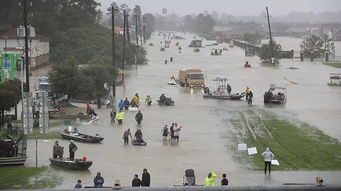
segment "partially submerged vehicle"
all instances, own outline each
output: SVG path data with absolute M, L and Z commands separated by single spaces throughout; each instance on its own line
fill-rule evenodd
M 24 132 L 23 128 L 19 127 L 12 127 L 12 129 L 17 129 L 15 133 L 10 132 L 12 133 L 8 134 L 13 137 L 17 137 L 17 140 L 16 138 L 12 138 L 9 136 L 1 136 L 0 139 L 0 166 L 3 165 L 23 165 L 25 162 L 27 158 L 26 152 L 27 146 L 27 137 L 22 133 Z
M 179 72 L 178 79 L 179 85 L 182 87 L 193 87 L 195 86 L 200 87 L 204 87 L 205 86 L 204 73 L 199 69 L 181 69 Z
M 212 49 L 211 54 L 213 56 L 223 55 L 222 54 L 222 49 Z
M 270 89 L 266 92 L 264 94 L 264 103 L 275 104 L 285 104 L 287 99 L 286 97 L 287 91 L 286 92 L 286 87 L 278 86 L 271 84 Z
M 221 99 L 234 100 L 238 100 L 245 96 L 245 92 L 241 93 L 231 93 L 231 86 L 227 83 L 228 79 L 224 77 L 218 77 L 212 81 L 217 81 L 217 88 L 211 92 L 208 87 L 205 87 L 203 97 L 206 98 Z
M 78 159 L 72 160 L 65 158 L 49 158 L 51 165 L 54 165 L 63 168 L 71 170 L 86 170 L 91 166 L 93 162 L 91 161 L 84 160 L 82 159 Z
M 202 40 L 195 39 L 194 41 L 193 39 L 189 45 L 189 47 L 194 47 L 198 48 L 202 47 Z

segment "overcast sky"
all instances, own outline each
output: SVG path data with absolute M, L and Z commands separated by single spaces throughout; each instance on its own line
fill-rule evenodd
M 116 3 L 120 4 L 125 3 L 132 7 L 135 5 L 140 5 L 144 13 L 148 12 L 153 13 L 161 13 L 162 8 L 166 8 L 169 14 L 173 12 L 177 14 L 184 15 L 192 13 L 197 13 L 206 11 L 216 11 L 220 13 L 226 13 L 234 15 L 258 15 L 265 10 L 265 6 L 268 6 L 271 13 L 271 15 L 277 16 L 284 15 L 292 11 L 313 12 L 336 11 L 341 11 L 341 0 L 115 0 Z M 106 8 L 109 7 L 113 0 L 96 0 L 102 4 L 102 11 L 105 12 Z

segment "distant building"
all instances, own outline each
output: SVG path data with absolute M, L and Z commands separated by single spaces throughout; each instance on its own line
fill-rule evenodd
M 29 38 L 29 43 L 28 48 L 29 46 L 30 68 L 32 69 L 40 67 L 44 65 L 48 65 L 49 63 L 49 40 L 45 37 L 39 34 L 35 33 L 35 36 Z M 0 34 L 0 52 L 4 53 L 5 52 L 11 52 L 11 53 L 24 55 L 24 38 L 18 38 L 16 33 L 16 29 L 11 29 L 11 30 L 2 34 Z

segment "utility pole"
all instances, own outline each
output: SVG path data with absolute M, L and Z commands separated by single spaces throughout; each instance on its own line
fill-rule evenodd
M 137 64 L 138 52 L 139 47 L 138 44 L 138 16 L 139 15 L 135 14 L 135 27 L 136 41 L 136 62 Z
M 143 22 L 143 17 L 139 20 L 140 34 L 140 44 L 142 48 L 143 46 L 143 39 L 142 36 L 143 38 L 142 33 L 143 29 L 142 28 L 142 23 L 140 22 Z
M 122 69 L 124 73 L 124 68 L 126 56 L 126 18 L 127 20 L 126 14 L 126 10 L 124 10 L 124 20 L 123 25 L 124 23 L 123 30 L 123 49 L 122 64 Z M 124 74 L 121 75 L 124 77 Z
M 127 36 L 127 40 L 129 44 L 130 42 L 130 38 L 129 25 L 129 18 L 128 20 L 129 15 L 127 13 L 126 18 L 127 16 L 126 20 L 126 24 Z
M 113 72 L 113 76 L 114 74 L 113 80 L 112 95 L 113 97 L 112 104 L 114 104 L 114 102 L 116 94 L 116 73 L 115 56 L 115 30 L 114 17 L 115 19 L 114 15 L 115 13 L 114 4 L 113 2 L 111 7 L 112 25 L 112 56 Z
M 28 31 L 27 14 L 27 0 L 22 0 L 24 1 L 23 5 L 24 11 L 24 15 L 23 13 L 24 19 L 25 35 L 25 55 L 26 71 L 26 91 L 29 92 L 30 92 L 30 88 L 29 75 L 29 62 L 28 45 Z
M 271 61 L 274 66 L 274 61 L 272 61 L 273 55 L 273 46 L 272 42 L 273 44 L 272 39 L 272 35 L 271 31 L 270 22 L 269 16 L 268 7 L 266 7 L 267 15 L 268 24 L 269 30 L 270 40 L 270 44 L 271 54 L 270 63 Z

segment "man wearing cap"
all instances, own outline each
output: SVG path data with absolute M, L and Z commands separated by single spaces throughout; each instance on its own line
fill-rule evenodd
M 71 140 L 69 146 L 69 150 L 70 158 L 69 156 L 70 160 L 74 160 L 75 151 L 79 148 L 75 145 L 75 144 L 73 140 Z

